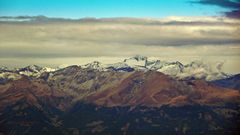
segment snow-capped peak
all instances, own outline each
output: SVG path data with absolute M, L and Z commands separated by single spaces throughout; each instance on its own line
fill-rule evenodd
M 228 75 L 222 72 L 220 66 L 223 64 L 218 64 L 217 67 L 214 67 L 208 66 L 212 64 L 207 64 L 201 61 L 194 61 L 189 64 L 185 65 L 178 61 L 174 62 L 170 62 L 158 60 L 149 61 L 148 58 L 140 55 L 137 55 L 137 56 L 127 59 L 124 60 L 124 64 L 125 63 L 132 68 L 139 70 L 139 69 L 144 70 L 153 70 L 161 72 L 171 76 L 175 78 L 181 78 L 179 79 L 189 78 L 204 79 L 208 81 L 219 79 L 222 79 L 228 77 Z
M 182 79 L 192 78 L 199 79 L 204 79 L 208 81 L 209 81 L 226 78 L 230 76 L 228 75 L 221 70 L 222 63 L 218 63 L 215 68 L 212 64 L 207 64 L 201 61 L 194 61 L 188 64 L 184 65 L 180 62 L 179 61 L 171 62 L 159 60 L 149 60 L 146 56 L 137 55 L 136 56 L 126 59 L 122 62 L 119 62 L 111 64 L 103 64 L 97 61 L 83 65 L 81 65 L 81 68 L 86 69 L 86 68 L 90 69 L 94 69 L 100 71 L 108 71 L 127 72 L 131 72 L 135 70 L 139 70 L 143 71 L 154 70 L 171 76 L 175 78 Z M 52 72 L 56 70 L 48 67 L 40 67 L 35 65 L 31 65 L 24 68 L 17 69 L 12 71 L 7 69 L 8 68 L 2 67 L 0 69 L 0 73 L 4 73 L 1 77 L 5 77 L 10 75 L 10 73 L 15 73 L 19 75 L 24 75 L 34 77 L 40 77 L 42 73 L 47 72 Z
M 147 61 L 147 57 L 139 55 L 137 55 L 133 57 L 128 59 L 125 59 L 124 62 L 128 65 L 132 67 L 142 69 L 146 68 Z
M 43 67 L 42 70 L 44 72 L 52 72 L 56 71 L 56 69 L 48 67 Z
M 51 72 L 55 71 L 55 69 L 47 67 L 42 67 L 35 65 L 32 65 L 22 68 L 16 70 L 17 73 L 18 71 L 18 73 L 23 75 L 35 77 L 39 77 L 42 73 L 47 72 Z
M 19 72 L 24 71 L 35 72 L 36 73 L 41 71 L 42 69 L 42 67 L 35 65 L 31 65 L 23 68 L 21 68 L 17 71 L 21 71 Z
M 105 65 L 104 65 L 101 63 L 97 61 L 93 61 L 92 63 L 89 63 L 85 65 L 80 66 L 83 68 L 95 69 L 101 71 L 105 70 Z

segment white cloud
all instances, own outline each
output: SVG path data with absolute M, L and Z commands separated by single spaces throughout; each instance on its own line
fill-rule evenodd
M 240 20 L 232 19 L 221 17 L 168 17 L 170 18 L 158 19 L 107 19 L 99 21 L 85 22 L 76 22 L 70 21 L 43 23 L 43 22 L 21 23 L 23 22 L 13 23 L 0 23 L 0 65 L 20 66 L 27 64 L 32 64 L 55 65 L 81 63 L 80 61 L 86 61 L 100 57 L 104 57 L 103 61 L 112 61 L 112 59 L 132 56 L 138 54 L 172 60 L 189 61 L 193 59 L 203 59 L 213 61 L 226 60 L 227 67 L 227 71 L 232 72 L 240 72 L 234 68 L 240 66 L 231 67 L 232 64 L 239 65 L 240 55 Z

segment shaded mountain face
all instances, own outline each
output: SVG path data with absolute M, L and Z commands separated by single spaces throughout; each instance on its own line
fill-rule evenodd
M 204 134 L 209 135 L 215 135 L 238 134 L 239 115 L 236 113 L 231 112 L 237 108 L 235 105 L 231 104 L 219 107 L 215 107 L 194 105 L 178 107 L 162 106 L 161 108 L 155 107 L 147 107 L 143 106 L 129 107 L 130 106 L 122 107 L 105 107 L 86 104 L 76 104 L 63 118 L 64 124 L 66 128 L 71 129 L 80 134 L 96 134 L 129 135 L 170 135 L 174 134 L 187 135 L 200 135 Z M 228 117 L 225 113 L 229 113 Z
M 197 103 L 198 104 L 218 104 L 222 102 L 228 102 L 229 100 L 233 100 L 238 99 L 239 93 L 233 90 L 227 90 L 223 92 L 207 83 L 203 81 L 178 81 L 171 78 L 161 73 L 153 71 L 147 72 L 135 72 L 119 83 L 103 91 L 99 91 L 87 97 L 86 100 L 92 102 L 99 105 L 110 106 L 128 106 L 137 105 L 152 106 L 159 107 L 163 105 L 179 106 L 184 105 Z
M 0 133 L 9 134 L 102 134 L 140 135 L 138 134 L 167 135 L 175 134 L 190 135 L 207 134 L 211 135 L 216 134 L 238 134 L 237 129 L 240 122 L 239 115 L 239 107 L 240 93 L 233 89 L 221 88 L 203 80 L 178 80 L 171 77 L 160 72 L 148 70 L 127 72 L 122 72 L 111 70 L 99 70 L 91 67 L 83 68 L 79 66 L 72 66 L 51 72 L 44 72 L 38 77 L 14 73 L 21 76 L 17 79 L 8 80 L 0 85 Z
M 59 114 L 67 108 L 72 98 L 66 94 L 62 91 L 54 90 L 50 87 L 49 87 L 47 83 L 41 80 L 33 80 L 25 76 L 24 75 L 21 79 L 9 82 L 3 85 L 0 85 L 0 120 L 1 118 L 0 127 L 0 132 L 4 134 L 46 134 L 46 129 L 48 134 L 60 134 L 62 133 L 60 129 L 56 127 L 56 120 Z
M 228 78 L 224 79 L 216 80 L 211 82 L 212 84 L 222 87 L 229 88 L 233 89 L 240 90 L 240 74 L 236 74 L 238 75 L 234 75 Z

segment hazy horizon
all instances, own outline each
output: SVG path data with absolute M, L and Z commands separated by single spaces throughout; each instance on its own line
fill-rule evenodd
M 223 70 L 228 73 L 240 73 L 240 36 L 239 1 L 227 0 L 214 1 L 208 0 L 182 0 L 160 1 L 155 0 L 145 1 L 144 0 L 136 1 L 124 0 L 120 2 L 115 0 L 103 1 L 98 0 L 88 1 L 84 0 L 67 2 L 66 0 L 41 1 L 19 0 L 8 1 L 6 0 L 0 0 L 0 65 L 11 67 L 21 67 L 34 64 L 44 66 L 54 67 L 65 64 L 65 65 L 80 64 L 94 61 L 96 60 L 105 63 L 113 62 L 139 54 L 144 56 L 157 58 L 161 60 L 174 61 L 179 61 L 186 64 L 192 61 L 199 60 L 211 63 L 224 63 Z

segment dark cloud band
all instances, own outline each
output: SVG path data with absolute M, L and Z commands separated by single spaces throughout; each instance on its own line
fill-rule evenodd
M 196 3 L 208 5 L 214 5 L 229 9 L 230 11 L 225 12 L 225 14 L 227 17 L 236 18 L 240 18 L 240 1 L 238 0 L 234 1 L 228 0 L 200 0 L 196 2 L 195 0 L 193 3 Z

